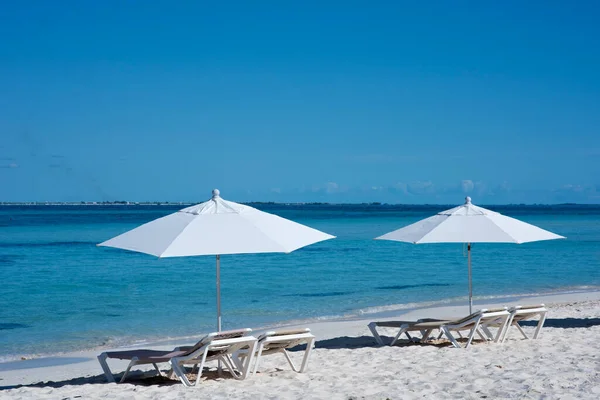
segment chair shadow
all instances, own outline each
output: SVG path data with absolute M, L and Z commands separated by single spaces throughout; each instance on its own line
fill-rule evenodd
M 374 348 L 389 347 L 379 345 L 375 340 L 373 336 L 369 336 L 351 337 L 346 336 L 336 338 L 317 341 L 315 343 L 315 349 L 347 349 L 370 348 Z M 444 347 L 451 344 L 447 341 L 430 341 L 426 343 L 415 342 L 405 339 L 401 339 L 393 347 L 422 346 L 432 346 Z M 293 352 L 303 351 L 306 349 L 306 345 L 299 345 L 287 350 Z M 394 338 L 390 336 L 381 335 L 382 340 L 386 343 L 390 343 Z
M 546 319 L 544 323 L 544 328 L 586 328 L 594 326 L 600 325 L 600 318 L 564 318 L 560 319 Z M 534 327 L 537 326 L 538 322 L 537 320 L 530 320 L 528 321 L 522 321 L 518 323 L 522 326 L 530 326 Z

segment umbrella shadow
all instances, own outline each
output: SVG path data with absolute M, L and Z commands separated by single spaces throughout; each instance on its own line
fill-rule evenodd
M 544 328 L 561 328 L 565 329 L 570 328 L 586 328 L 594 326 L 600 325 L 600 318 L 563 318 L 561 319 L 546 319 L 544 323 Z M 518 323 L 522 326 L 530 326 L 534 327 L 537 326 L 538 322 L 537 320 L 533 321 L 521 321 Z

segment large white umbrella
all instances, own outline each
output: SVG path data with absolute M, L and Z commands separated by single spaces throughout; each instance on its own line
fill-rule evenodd
M 220 196 L 219 190 L 214 189 L 212 199 L 203 203 L 188 207 L 140 226 L 104 242 L 98 245 L 150 254 L 160 258 L 188 256 L 216 255 L 217 319 L 217 329 L 221 331 L 220 274 L 220 255 L 229 254 L 262 253 L 288 253 L 307 245 L 334 238 L 333 236 L 275 215 L 260 211 L 248 206 L 224 200 Z
M 376 238 L 382 240 L 390 240 L 417 244 L 426 243 L 467 243 L 468 251 L 469 299 L 469 311 L 472 312 L 471 250 L 471 243 L 483 242 L 494 243 L 515 243 L 519 244 L 529 242 L 564 238 L 564 237 L 518 220 L 484 208 L 473 205 L 470 197 L 466 197 L 466 204 L 438 213 L 438 214 Z

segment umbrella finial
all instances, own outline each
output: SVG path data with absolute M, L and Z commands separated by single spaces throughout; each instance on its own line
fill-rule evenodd
M 465 199 L 465 204 L 471 204 L 471 197 L 469 196 L 468 195 Z
M 220 197 L 220 191 L 218 189 L 214 189 L 212 192 L 212 198 L 214 199 Z

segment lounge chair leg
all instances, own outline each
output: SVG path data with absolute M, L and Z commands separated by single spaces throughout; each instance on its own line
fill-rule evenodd
M 377 326 L 375 322 L 372 322 L 368 324 L 368 327 L 373 335 L 376 341 L 379 345 L 384 345 L 382 339 L 377 331 L 376 326 Z
M 311 353 L 314 346 L 314 344 L 315 338 L 311 338 L 307 345 L 299 373 L 304 373 L 307 367 L 309 358 Z
M 261 342 L 258 346 L 258 350 L 256 356 L 256 361 L 255 361 L 253 370 L 252 375 L 255 375 L 257 371 L 261 357 L 263 350 L 264 346 Z
M 429 338 L 433 330 L 434 329 L 430 329 L 428 330 L 422 331 L 422 335 L 421 342 L 426 342 Z
M 188 387 L 192 386 L 191 382 L 188 379 L 185 373 L 185 369 L 183 368 L 182 370 L 182 365 L 179 365 L 177 361 L 171 360 L 172 369 L 179 378 L 182 383 L 186 386 Z
M 290 366 L 294 372 L 298 372 L 293 362 L 290 357 L 288 352 L 284 349 L 281 349 L 281 351 L 284 355 Z
M 471 343 L 474 337 L 476 332 L 480 334 L 481 335 L 480 331 L 479 330 L 479 321 L 477 321 L 475 325 L 472 329 L 470 333 L 469 337 L 465 346 L 466 349 Z M 485 341 L 485 338 L 484 339 Z
M 408 335 L 409 340 L 412 340 L 411 336 L 409 334 L 406 329 L 407 328 L 401 328 L 398 333 L 394 338 L 390 344 L 390 346 L 394 346 L 401 336 L 402 334 L 406 333 L 407 337 Z
M 208 353 L 209 352 L 205 350 L 203 353 L 202 357 L 201 362 L 199 365 L 199 369 L 197 375 L 196 383 L 195 383 L 197 386 L 200 381 L 204 366 Z
M 525 332 L 524 332 L 522 328 L 519 324 L 518 322 L 516 323 L 515 324 L 515 325 L 524 337 L 525 339 L 529 339 L 529 338 Z
M 502 338 L 502 343 L 504 343 L 508 336 L 510 329 L 512 325 L 512 321 L 509 321 L 509 323 L 507 323 L 507 325 L 505 329 L 505 331 Z
M 102 353 L 97 357 L 100 364 L 104 372 L 108 382 L 111 383 L 115 383 L 115 380 L 113 375 L 107 363 L 107 355 L 106 353 Z
M 246 379 L 246 378 L 250 372 L 251 367 L 256 353 L 257 341 L 253 341 L 251 347 L 246 351 L 248 351 L 245 356 L 245 359 L 243 363 L 238 359 L 234 357 L 234 363 L 237 360 L 239 363 L 238 367 L 242 373 L 242 379 Z M 234 356 L 238 354 L 237 351 Z
M 482 339 L 491 341 L 492 340 L 494 339 L 494 336 L 490 330 L 489 327 L 485 326 L 481 326 L 481 330 L 484 332 L 487 337 L 488 338 L 484 338 L 482 335 Z M 481 337 L 481 334 L 480 335 Z
M 539 321 L 533 337 L 533 339 L 537 339 L 542 328 L 544 324 L 546 317 L 546 312 L 542 312 L 540 316 L 540 320 Z
M 244 369 L 244 363 L 246 360 L 247 355 L 243 350 L 239 350 L 232 354 L 232 360 L 234 364 L 237 369 L 242 370 Z
M 488 342 L 486 341 L 490 340 L 486 335 L 485 333 L 482 333 L 482 328 L 476 330 L 476 331 L 478 335 L 483 341 Z
M 460 344 L 459 344 L 450 332 L 447 327 L 442 327 L 442 331 L 449 340 L 450 340 L 454 347 L 459 348 L 461 348 Z
M 459 348 L 461 347 L 459 343 L 458 342 L 447 328 L 444 328 L 444 333 L 446 336 L 451 342 L 454 347 Z
M 509 330 L 512 325 L 513 325 L 514 313 L 511 313 L 508 318 L 507 322 L 506 322 L 504 331 L 502 334 L 501 343 L 504 343 L 508 335 Z
M 133 366 L 137 365 L 138 358 L 137 357 L 133 357 L 127 368 L 124 373 L 120 381 L 120 383 L 123 383 L 125 380 L 130 370 Z
M 243 371 L 236 372 L 233 361 L 228 354 L 224 356 L 220 357 L 220 359 L 223 363 L 234 379 L 240 380 L 243 379 Z
M 502 324 L 498 330 L 496 336 L 494 340 L 495 343 L 502 343 L 504 339 L 504 336 L 505 332 L 508 328 L 507 323 L 508 325 L 509 320 L 511 317 L 511 315 L 507 315 L 503 320 Z
M 156 363 L 152 363 L 152 364 L 157 372 L 159 376 L 163 376 L 162 373 Z

